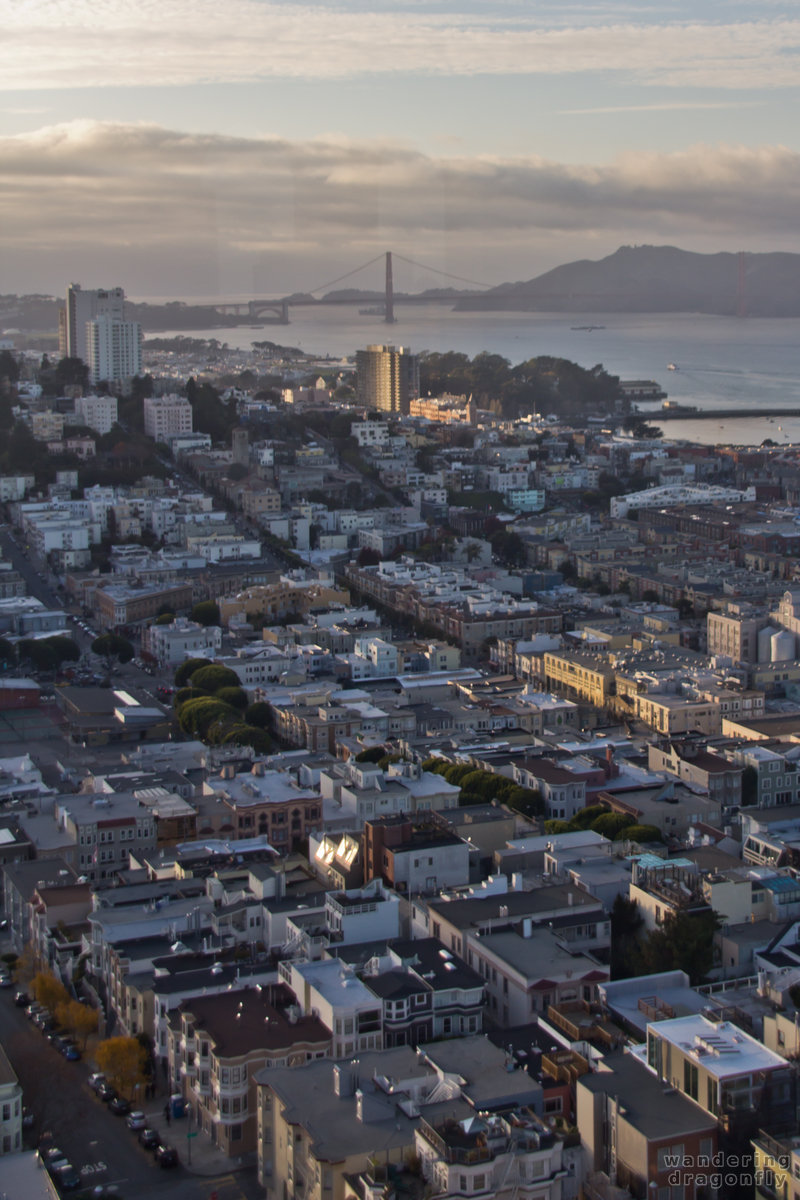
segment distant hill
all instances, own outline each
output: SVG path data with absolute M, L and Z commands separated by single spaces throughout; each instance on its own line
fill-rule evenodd
M 526 282 L 508 283 L 457 303 L 457 311 L 547 311 L 585 313 L 638 312 L 692 312 L 716 315 L 736 315 L 739 310 L 739 284 L 740 258 L 738 253 L 698 254 L 667 246 L 625 246 L 600 261 L 582 260 L 563 265 Z M 756 317 L 800 317 L 800 254 L 778 252 L 774 253 L 747 253 L 744 257 L 744 314 Z

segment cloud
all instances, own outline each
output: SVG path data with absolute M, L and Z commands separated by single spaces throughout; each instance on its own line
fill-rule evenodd
M 61 289 L 66 278 L 121 282 L 133 293 L 177 295 L 201 292 L 267 289 L 265 294 L 311 289 L 390 248 L 417 261 L 489 282 L 529 277 L 548 266 L 580 256 L 576 249 L 598 245 L 602 254 L 623 241 L 668 241 L 698 249 L 800 249 L 796 217 L 800 200 L 800 155 L 783 147 L 699 146 L 674 154 L 627 154 L 606 165 L 567 165 L 535 157 L 433 157 L 401 144 L 330 139 L 296 143 L 279 137 L 243 138 L 183 133 L 155 126 L 77 122 L 0 140 L 0 247 L 7 290 Z
M 354 9 L 344 4 L 281 3 L 276 0 L 143 0 L 132 6 L 127 0 L 39 0 L 10 6 L 4 15 L 2 89 L 9 90 L 72 88 L 174 86 L 213 82 L 247 82 L 272 78 L 331 80 L 378 74 L 423 73 L 439 77 L 486 75 L 555 75 L 614 72 L 627 79 L 669 86 L 752 88 L 796 87 L 800 21 L 782 15 L 739 21 L 702 22 L 690 16 L 656 20 L 624 4 L 598 19 L 597 10 L 574 10 L 561 17 L 525 6 L 455 12 L 423 5 L 379 7 L 377 0 Z

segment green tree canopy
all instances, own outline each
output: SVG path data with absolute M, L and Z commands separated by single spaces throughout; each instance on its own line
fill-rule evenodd
M 640 967 L 636 974 L 648 974 L 676 969 L 685 970 L 693 987 L 705 981 L 714 964 L 714 935 L 721 925 L 721 920 L 717 913 L 710 909 L 694 915 L 683 911 L 667 916 L 661 927 L 650 932 L 640 946 Z
M 212 665 L 211 660 L 206 658 L 199 657 L 197 658 L 187 658 L 177 667 L 174 677 L 174 683 L 177 688 L 182 688 L 191 680 L 194 672 L 200 668 Z
M 248 706 L 244 713 L 246 724 L 260 728 L 267 728 L 271 720 L 271 710 L 269 704 L 263 701 L 256 701 Z
M 218 604 L 212 600 L 207 600 L 196 603 L 191 611 L 191 619 L 204 627 L 217 626 L 220 624 L 220 610 Z
M 201 666 L 191 674 L 191 682 L 192 686 L 214 694 L 223 688 L 240 688 L 240 677 L 230 668 L 214 664 Z
M 18 645 L 18 654 L 20 658 L 27 658 L 37 670 L 55 670 L 65 661 L 78 661 L 80 657 L 80 649 L 76 642 L 70 637 L 64 636 L 56 636 L 51 638 L 41 639 L 24 639 Z
M 108 659 L 116 658 L 123 664 L 134 658 L 135 650 L 131 642 L 123 636 L 111 633 L 101 635 L 92 642 L 91 647 L 92 652 Z
M 248 705 L 248 699 L 247 692 L 240 686 L 227 686 L 218 689 L 215 693 L 215 698 L 218 699 L 236 709 L 243 710 L 247 709 Z
M 217 700 L 213 696 L 190 699 L 181 706 L 178 719 L 182 731 L 188 735 L 205 739 L 209 729 L 213 723 L 221 719 L 233 719 L 235 712 L 229 706 Z

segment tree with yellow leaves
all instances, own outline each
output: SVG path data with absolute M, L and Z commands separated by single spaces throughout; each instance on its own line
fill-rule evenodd
M 98 1014 L 96 1010 L 76 1000 L 69 1000 L 59 1004 L 56 1009 L 55 1015 L 60 1025 L 67 1029 L 81 1040 L 84 1050 L 89 1036 L 98 1029 Z
M 103 1042 L 96 1048 L 95 1057 L 99 1070 L 104 1073 L 111 1084 L 120 1094 L 128 1098 L 132 1098 L 137 1085 L 144 1085 L 146 1081 L 145 1072 L 147 1060 L 146 1050 L 136 1038 L 122 1037 L 114 1037 Z
M 54 1014 L 58 1006 L 68 1002 L 70 998 L 69 994 L 65 986 L 52 972 L 41 970 L 33 978 L 31 984 L 31 990 L 35 1000 Z

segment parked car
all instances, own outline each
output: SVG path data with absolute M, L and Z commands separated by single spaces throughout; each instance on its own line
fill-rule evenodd
M 108 1103 L 114 1100 L 117 1096 L 115 1089 L 105 1081 L 97 1087 L 96 1091 L 99 1098 L 104 1102 Z
M 172 1146 L 161 1144 L 155 1149 L 155 1159 L 162 1168 L 176 1167 L 179 1161 L 177 1150 Z
M 41 1153 L 41 1158 L 48 1170 L 53 1170 L 57 1167 L 69 1164 L 65 1154 L 58 1148 L 54 1146 Z
M 147 1124 L 146 1114 L 140 1110 L 131 1111 L 126 1120 L 126 1124 L 129 1129 L 137 1132 L 145 1129 Z
M 79 1061 L 82 1056 L 78 1047 L 74 1044 L 70 1043 L 61 1050 L 63 1057 L 68 1061 Z
M 149 1150 L 154 1151 L 160 1146 L 161 1142 L 160 1134 L 154 1128 L 146 1127 L 140 1131 L 138 1140 L 142 1146 Z
M 105 1074 L 101 1072 L 95 1072 L 89 1075 L 88 1083 L 91 1089 L 97 1092 L 101 1086 L 107 1082 Z
M 82 1184 L 81 1176 L 71 1164 L 67 1162 L 66 1164 L 54 1169 L 53 1174 L 59 1188 L 64 1191 L 70 1191 L 78 1189 Z
M 43 1011 L 43 1006 L 36 1002 L 31 1002 L 26 1009 L 26 1014 L 29 1019 L 33 1020 L 37 1013 Z
M 109 1110 L 118 1116 L 124 1116 L 130 1113 L 131 1109 L 129 1101 L 120 1096 L 115 1096 L 109 1103 Z
M 16 992 L 14 996 L 14 1004 L 18 1007 L 26 1007 L 31 1003 L 30 998 L 27 992 L 21 990 Z
M 0 988 L 9 988 L 13 986 L 13 980 L 10 974 L 4 972 L 0 974 Z

